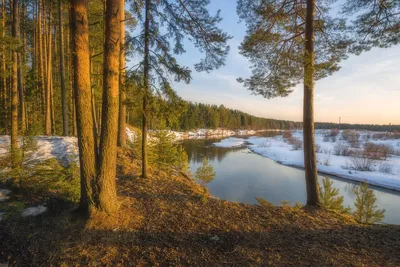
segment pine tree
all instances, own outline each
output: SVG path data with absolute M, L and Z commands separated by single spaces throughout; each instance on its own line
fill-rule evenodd
M 202 162 L 202 166 L 199 167 L 196 171 L 195 177 L 199 183 L 203 186 L 207 186 L 205 185 L 210 182 L 215 178 L 216 174 L 214 170 L 213 171 L 213 166 L 210 164 L 209 163 L 207 158 L 204 158 Z
M 344 198 L 343 196 L 339 196 L 339 191 L 337 188 L 333 188 L 332 186 L 333 182 L 328 177 L 324 177 L 322 185 L 322 189 L 320 186 L 320 194 L 321 204 L 324 208 L 332 210 L 336 210 L 341 212 L 344 213 L 349 213 L 351 209 L 347 208 L 344 208 L 343 204 Z
M 18 65 L 17 46 L 12 51 L 12 65 L 11 88 L 11 150 L 13 155 L 16 155 L 18 148 L 18 123 L 19 125 L 18 116 L 18 80 L 17 73 Z M 14 0 L 12 6 L 12 37 L 19 42 L 17 33 L 18 29 L 18 16 L 19 0 Z
M 145 0 L 143 5 L 138 1 L 132 5 L 133 12 L 141 23 L 139 25 L 140 35 L 129 38 L 138 52 L 142 53 L 143 61 L 138 64 L 138 73 L 137 77 L 141 77 L 139 84 L 143 91 L 142 142 L 142 177 L 147 177 L 147 157 L 146 148 L 148 123 L 151 98 L 156 94 L 168 97 L 167 91 L 171 89 L 169 76 L 178 82 L 182 81 L 189 83 L 191 79 L 191 71 L 187 68 L 179 65 L 174 55 L 179 55 L 185 52 L 182 41 L 186 37 L 192 41 L 196 47 L 207 55 L 194 67 L 199 71 L 209 71 L 224 64 L 224 60 L 229 50 L 226 44 L 230 37 L 216 26 L 221 20 L 219 13 L 212 17 L 207 10 L 208 0 L 191 0 L 187 1 L 175 0 L 171 1 L 165 0 L 158 1 L 152 0 Z
M 120 41 L 120 55 L 119 62 L 120 66 L 119 83 L 120 92 L 119 107 L 119 119 L 118 142 L 118 146 L 122 147 L 126 147 L 126 107 L 125 103 L 126 98 L 125 73 L 125 0 L 120 0 L 120 7 L 121 17 L 120 30 L 121 34 Z
M 352 52 L 358 54 L 364 51 L 367 51 L 374 47 L 386 48 L 400 43 L 400 6 L 397 0 L 374 1 L 370 0 L 349 0 L 344 2 L 342 12 L 345 17 L 352 21 L 350 28 L 353 33 L 354 42 L 352 46 Z
M 245 21 L 248 29 L 245 38 L 240 47 L 241 54 L 250 59 L 252 66 L 252 76 L 246 80 L 241 78 L 237 80 L 254 93 L 269 98 L 288 95 L 293 91 L 293 87 L 302 81 L 304 85 L 303 119 L 304 137 L 304 156 L 307 196 L 307 204 L 314 206 L 320 205 L 314 134 L 314 80 L 328 76 L 339 69 L 338 62 L 345 57 L 347 41 L 340 33 L 344 22 L 332 19 L 328 15 L 329 7 L 322 1 L 317 5 L 315 0 L 300 1 L 274 0 L 238 0 L 238 13 L 240 18 Z
M 116 189 L 116 169 L 117 149 L 118 127 L 119 101 L 119 84 L 120 40 L 120 30 L 121 16 L 119 0 L 106 0 L 105 42 L 104 47 L 104 70 L 102 118 L 101 137 L 99 151 L 98 180 L 99 197 L 98 207 L 99 209 L 110 213 L 115 211 L 118 207 Z
M 97 149 L 95 145 L 95 137 L 93 131 L 94 127 L 92 114 L 91 99 L 89 39 L 88 6 L 88 0 L 70 0 L 71 16 L 71 33 L 74 76 L 74 92 L 76 111 L 76 117 L 78 141 L 81 178 L 81 190 L 80 207 L 83 213 L 88 214 L 90 210 L 96 208 L 95 195 L 95 191 L 92 186 L 95 184 L 97 172 Z
M 377 209 L 376 202 L 376 198 L 373 191 L 369 189 L 367 183 L 363 182 L 357 187 L 353 190 L 356 196 L 355 208 L 357 208 L 353 214 L 356 220 L 361 223 L 370 224 L 381 222 L 383 220 L 385 211 L 384 209 Z

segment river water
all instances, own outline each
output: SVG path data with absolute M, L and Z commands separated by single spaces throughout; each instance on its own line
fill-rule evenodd
M 276 205 L 281 204 L 281 201 L 289 201 L 293 206 L 296 201 L 305 205 L 306 199 L 306 193 L 304 171 L 302 170 L 282 165 L 262 156 L 253 153 L 247 148 L 219 148 L 211 145 L 218 140 L 206 139 L 208 140 L 186 140 L 181 143 L 188 154 L 191 171 L 195 173 L 197 168 L 201 166 L 203 158 L 206 156 L 216 172 L 216 176 L 213 181 L 207 185 L 211 194 L 221 199 L 251 204 L 257 204 L 256 197 L 261 197 L 270 202 Z M 398 192 L 376 187 L 371 187 L 374 191 L 377 200 L 376 204 L 379 209 L 386 209 L 385 216 L 383 223 L 400 224 L 400 193 Z M 344 196 L 344 206 L 350 206 L 353 210 L 356 197 L 353 190 L 359 183 L 333 177 L 329 177 L 333 182 L 333 187 L 338 188 L 341 196 Z M 322 184 L 323 175 L 320 175 L 320 184 Z

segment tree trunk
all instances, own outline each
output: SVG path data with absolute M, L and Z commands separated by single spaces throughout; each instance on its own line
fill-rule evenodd
M 2 119 L 4 122 L 5 132 L 6 136 L 9 132 L 9 109 L 8 93 L 7 86 L 7 79 L 6 58 L 6 48 L 4 44 L 3 44 L 2 48 L 1 65 L 2 82 L 3 98 L 4 116 Z M 6 19 L 5 4 L 5 0 L 2 0 L 2 7 L 1 11 L 2 15 L 2 35 L 3 41 L 5 38 L 5 31 L 6 23 L 5 25 Z
M 23 84 L 22 65 L 22 61 L 21 52 L 17 52 L 17 63 L 18 61 L 17 69 L 18 89 L 19 105 L 19 109 L 20 129 L 20 134 L 24 136 L 25 128 L 25 112 L 24 93 Z M 16 33 L 16 37 L 19 41 L 20 39 L 20 16 L 21 14 L 19 8 L 19 4 L 17 4 L 17 15 L 15 20 L 17 32 Z
M 124 103 L 126 98 L 125 83 L 125 21 L 124 23 L 125 17 L 125 0 L 120 0 L 121 21 L 120 26 L 121 35 L 120 42 L 120 57 L 119 62 L 120 66 L 119 83 L 120 92 L 119 113 L 119 121 L 118 142 L 118 147 L 126 147 L 126 107 Z
M 115 211 L 118 207 L 116 191 L 116 166 L 117 146 L 119 102 L 119 64 L 120 42 L 120 11 L 119 0 L 106 0 L 106 10 L 104 56 L 104 68 L 103 97 L 102 120 L 100 148 L 98 185 L 99 187 L 99 209 L 110 213 Z
M 51 135 L 52 133 L 51 107 L 51 87 L 52 65 L 52 51 L 51 24 L 51 6 L 49 9 L 49 13 L 48 32 L 46 36 L 47 36 L 47 63 L 46 80 L 45 105 L 46 106 L 45 113 L 45 135 Z
M 41 0 L 39 0 L 38 7 L 38 27 L 39 55 L 38 61 L 39 65 L 39 83 L 41 95 L 42 103 L 42 108 L 41 106 L 43 117 L 45 114 L 45 93 L 44 72 L 44 65 L 43 46 L 42 17 L 42 7 Z
M 96 179 L 96 168 L 97 156 L 95 152 L 95 145 L 93 131 L 93 120 L 91 114 L 92 110 L 91 103 L 90 71 L 89 36 L 89 30 L 87 9 L 89 0 L 70 0 L 71 16 L 71 24 L 72 50 L 74 77 L 74 94 L 76 106 L 76 114 L 77 130 L 79 151 L 81 178 L 81 189 L 80 208 L 83 213 L 88 214 L 95 204 L 95 193 L 93 189 Z
M 63 136 L 67 136 L 69 131 L 68 126 L 68 125 L 67 102 L 66 104 L 67 95 L 65 83 L 65 76 L 64 55 L 64 43 L 63 26 L 62 9 L 62 5 L 61 0 L 58 0 L 59 25 L 59 31 L 60 37 L 59 41 L 60 61 L 60 76 L 61 96 L 62 112 L 63 132 Z
M 145 27 L 145 37 L 144 60 L 144 89 L 145 91 L 143 97 L 143 107 L 142 128 L 142 177 L 147 179 L 147 120 L 147 106 L 149 86 L 149 48 L 150 26 L 150 0 L 146 0 L 146 4 Z
M 12 79 L 11 86 L 11 148 L 12 154 L 16 153 L 16 150 L 18 150 L 18 72 L 18 56 L 17 50 L 15 47 L 12 53 L 12 72 L 11 81 Z M 18 36 L 17 32 L 18 30 L 18 0 L 14 0 L 12 7 L 12 37 L 17 40 Z M 14 157 L 13 160 L 14 163 Z
M 304 159 L 307 196 L 307 205 L 314 206 L 321 206 L 319 192 L 318 177 L 316 161 L 315 141 L 314 134 L 314 55 L 314 21 L 316 0 L 307 0 L 306 29 L 305 37 L 306 39 L 305 46 L 304 79 L 304 96 L 303 111 Z

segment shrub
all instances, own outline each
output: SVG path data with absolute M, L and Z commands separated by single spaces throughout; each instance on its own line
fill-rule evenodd
M 339 196 L 339 191 L 337 188 L 333 188 L 332 186 L 333 182 L 327 177 L 325 177 L 322 181 L 322 183 L 323 187 L 320 187 L 320 196 L 323 207 L 330 210 L 335 210 L 339 211 L 343 213 L 348 213 L 350 212 L 350 208 L 344 208 L 343 203 L 344 198 L 343 196 Z
M 382 160 L 386 160 L 390 153 L 391 154 L 393 152 L 393 148 L 391 146 L 384 144 L 376 144 L 369 142 L 364 145 L 364 152 L 365 156 L 373 159 Z
M 330 164 L 330 153 L 327 158 L 324 159 L 323 163 L 325 166 L 329 166 Z
M 210 164 L 209 163 L 207 158 L 204 158 L 202 164 L 197 170 L 195 176 L 196 180 L 203 186 L 206 186 L 207 183 L 211 182 L 214 178 L 216 174 L 213 169 L 212 165 Z
M 293 138 L 288 139 L 289 144 L 293 145 L 292 146 L 292 149 L 295 150 L 299 150 L 303 147 L 303 143 L 302 140 L 299 139 L 295 137 L 291 137 Z
M 368 188 L 368 183 L 361 183 L 359 187 L 357 187 L 352 191 L 355 193 L 356 197 L 355 207 L 356 209 L 353 215 L 358 222 L 367 224 L 371 224 L 383 221 L 385 210 L 379 210 L 375 204 L 376 202 L 376 198 L 373 191 Z
M 335 137 L 338 136 L 339 132 L 340 132 L 339 129 L 331 129 L 330 134 L 331 137 Z
M 354 153 L 353 156 L 350 161 L 350 165 L 352 169 L 359 171 L 373 171 L 374 169 L 375 160 L 366 156 L 361 150 L 360 152 Z
M 387 162 L 382 162 L 379 167 L 379 171 L 383 173 L 390 174 L 392 173 L 393 167 L 391 163 Z
M 317 153 L 321 153 L 322 151 L 322 149 L 320 145 L 318 144 L 316 144 L 315 147 L 315 149 Z
M 342 142 L 340 142 L 335 145 L 333 150 L 333 154 L 339 156 L 350 156 L 352 153 L 352 151 L 349 146 Z
M 292 136 L 292 132 L 288 131 L 284 131 L 282 134 L 283 138 L 286 140 L 291 139 L 293 135 Z
M 347 141 L 353 148 L 357 148 L 359 147 L 359 143 L 360 135 L 359 133 L 355 131 L 345 130 L 342 134 L 343 139 Z

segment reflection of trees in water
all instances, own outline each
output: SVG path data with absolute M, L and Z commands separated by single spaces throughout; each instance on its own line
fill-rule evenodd
M 203 158 L 206 157 L 211 161 L 218 161 L 219 163 L 228 155 L 239 150 L 243 150 L 246 148 L 221 148 L 211 145 L 219 140 L 216 139 L 209 139 L 205 140 L 186 140 L 181 143 L 187 153 L 188 157 L 189 163 L 193 163 L 197 164 L 202 163 Z

